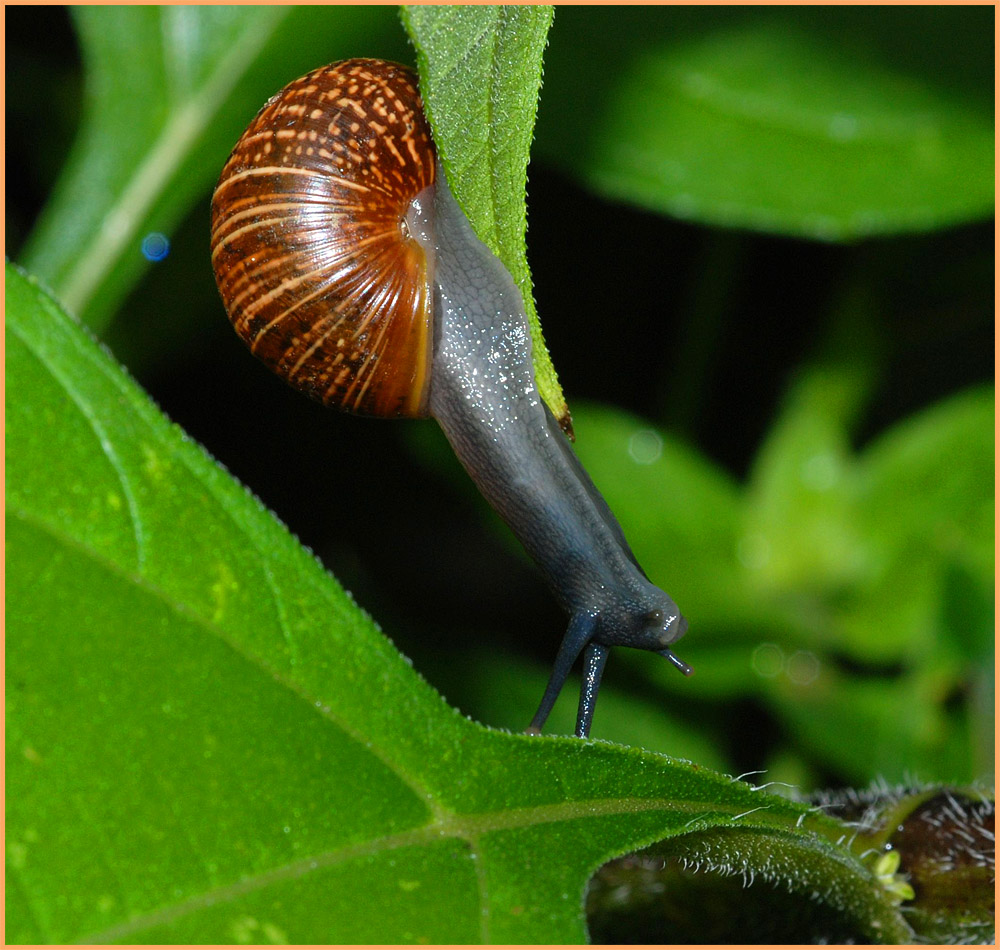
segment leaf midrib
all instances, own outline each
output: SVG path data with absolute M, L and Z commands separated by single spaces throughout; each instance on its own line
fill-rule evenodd
M 439 843 L 443 838 L 454 838 L 471 843 L 485 834 L 593 817 L 609 817 L 655 811 L 688 813 L 696 816 L 687 824 L 694 827 L 698 819 L 710 819 L 736 811 L 739 807 L 675 799 L 615 799 L 581 800 L 474 814 L 447 813 L 418 828 L 323 852 L 270 869 L 136 917 L 100 932 L 86 935 L 76 942 L 95 944 L 116 942 L 161 924 L 169 924 L 207 907 L 234 900 L 282 881 L 291 880 L 355 859 L 415 845 Z M 482 861 L 475 848 L 468 855 L 473 862 Z M 484 899 L 482 880 L 477 880 L 481 903 Z

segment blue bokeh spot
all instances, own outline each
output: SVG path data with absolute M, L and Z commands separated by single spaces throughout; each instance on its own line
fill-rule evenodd
M 170 248 L 169 240 L 164 234 L 157 232 L 152 232 L 143 238 L 141 246 L 141 250 L 144 257 L 148 260 L 154 262 L 162 261 L 168 256 Z

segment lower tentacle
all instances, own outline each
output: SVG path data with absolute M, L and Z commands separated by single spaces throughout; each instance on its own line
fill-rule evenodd
M 540 732 L 549 715 L 575 661 L 593 636 L 596 624 L 596 618 L 588 614 L 581 614 L 573 617 L 561 644 L 548 683 L 537 711 L 526 731 L 535 734 Z
M 583 672 L 575 735 L 582 738 L 589 736 L 601 680 L 609 652 L 607 647 L 594 643 L 588 643 L 584 655 Z

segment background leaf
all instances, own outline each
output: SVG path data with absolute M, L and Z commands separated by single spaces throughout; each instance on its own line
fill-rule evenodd
M 969 9 L 963 17 L 937 10 L 800 8 L 761 10 L 720 8 L 710 11 L 566 10 L 547 60 L 547 107 L 543 107 L 539 129 L 539 151 L 601 193 L 687 219 L 833 240 L 938 227 L 990 214 L 993 204 L 993 121 L 982 60 L 973 55 L 990 37 L 989 12 Z
M 170 6 L 99 8 L 72 8 L 87 68 L 84 111 L 80 130 L 57 187 L 22 259 L 52 286 L 69 308 L 97 330 L 105 329 L 123 295 L 148 265 L 139 249 L 144 236 L 151 232 L 170 234 L 193 203 L 214 181 L 237 137 L 260 106 L 280 86 L 316 65 L 346 55 L 363 41 L 370 54 L 399 58 L 406 53 L 389 10 L 380 13 L 345 7 L 329 12 L 306 7 Z

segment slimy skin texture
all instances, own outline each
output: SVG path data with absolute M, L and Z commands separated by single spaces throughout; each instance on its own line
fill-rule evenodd
M 579 461 L 536 389 L 531 356 L 531 341 L 521 295 L 505 267 L 478 238 L 449 190 L 442 168 L 438 168 L 431 204 L 426 193 L 417 202 L 411 231 L 419 242 L 433 241 L 426 251 L 432 260 L 435 333 L 429 408 L 473 481 L 530 554 L 571 619 L 547 689 L 530 728 L 540 731 L 575 659 L 584 653 L 584 680 L 576 728 L 577 735 L 588 735 L 608 647 L 625 646 L 667 653 L 684 672 L 688 669 L 667 648 L 684 634 L 687 624 L 673 600 L 648 580 L 628 546 L 620 526 Z
M 434 416 L 476 485 L 532 556 L 570 619 L 547 688 L 528 731 L 540 732 L 574 662 L 582 653 L 584 672 L 575 734 L 587 737 L 609 647 L 626 646 L 658 652 L 687 674 L 691 671 L 669 648 L 688 627 L 672 599 L 649 581 L 637 563 L 618 524 L 539 395 L 533 371 L 530 333 L 521 295 L 503 264 L 478 238 L 448 187 L 422 108 L 415 75 L 406 66 L 357 58 L 317 69 L 286 86 L 261 109 L 235 147 L 223 169 L 212 202 L 212 260 L 219 289 L 232 324 L 256 356 L 290 384 L 327 405 L 355 413 L 387 417 Z

